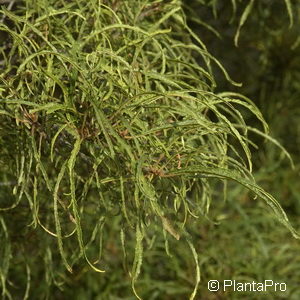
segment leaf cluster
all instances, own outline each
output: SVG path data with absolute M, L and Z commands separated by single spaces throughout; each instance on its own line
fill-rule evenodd
M 226 194 L 226 181 L 234 180 L 267 202 L 277 217 L 298 238 L 297 232 L 290 225 L 286 215 L 276 200 L 256 184 L 251 174 L 252 166 L 251 147 L 257 147 L 249 138 L 248 133 L 252 131 L 268 138 L 268 127 L 256 105 L 248 98 L 233 92 L 216 92 L 217 84 L 212 71 L 214 65 L 229 82 L 236 85 L 219 61 L 209 53 L 204 43 L 189 27 L 180 1 L 60 1 L 16 1 L 14 9 L 3 6 L 1 10 L 0 37 L 3 42 L 0 49 L 0 63 L 3 68 L 0 78 L 0 145 L 1 183 L 4 187 L 1 197 L 2 252 L 5 258 L 0 268 L 3 296 L 11 298 L 13 288 L 8 288 L 10 266 L 17 264 L 16 256 L 25 261 L 31 246 L 21 241 L 33 234 L 33 243 L 43 242 L 36 251 L 44 258 L 48 284 L 62 285 L 53 275 L 53 258 L 59 253 L 66 269 L 74 273 L 82 257 L 95 272 L 104 272 L 102 249 L 108 238 L 104 227 L 113 224 L 119 229 L 124 259 L 124 266 L 131 278 L 131 285 L 135 295 L 139 298 L 135 285 L 141 271 L 143 257 L 152 246 L 157 236 L 164 235 L 165 249 L 168 254 L 168 236 L 186 241 L 195 261 L 195 285 L 190 298 L 195 297 L 200 279 L 198 255 L 186 226 L 206 216 L 212 199 L 213 179 L 221 180 Z M 247 125 L 244 116 L 245 111 L 253 116 L 261 123 L 262 131 Z M 27 285 L 24 298 L 29 298 L 31 261 L 26 266 Z M 127 253 L 126 238 L 135 239 L 134 256 Z M 15 236 L 19 227 L 21 232 L 18 240 Z M 14 225 L 18 217 L 20 227 Z

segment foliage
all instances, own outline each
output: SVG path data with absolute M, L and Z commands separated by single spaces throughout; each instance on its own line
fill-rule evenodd
M 238 47 L 234 47 L 234 38 L 238 27 L 240 15 L 245 9 L 248 1 L 238 1 L 234 14 L 231 6 L 227 6 L 221 1 L 210 1 L 216 5 L 201 10 L 196 5 L 186 13 L 192 27 L 203 39 L 208 48 L 222 63 L 233 77 L 242 81 L 243 85 L 238 91 L 254 100 L 267 120 L 272 135 L 284 145 L 294 159 L 295 166 L 292 170 L 274 146 L 270 143 L 264 143 L 262 139 L 253 138 L 260 147 L 258 151 L 253 152 L 254 172 L 257 182 L 272 193 L 277 198 L 282 200 L 282 204 L 295 224 L 299 225 L 299 146 L 299 72 L 300 68 L 299 49 L 299 2 L 291 0 L 293 15 L 293 26 L 290 28 L 290 21 L 287 15 L 282 13 L 286 8 L 286 4 L 282 1 L 264 1 L 255 1 L 251 12 L 243 26 L 239 40 Z M 297 267 L 298 263 L 288 257 L 296 257 L 300 247 L 292 240 L 283 238 L 280 227 L 271 230 L 273 238 L 268 241 L 268 246 L 280 250 L 276 255 L 272 256 L 270 263 L 281 265 L 281 270 L 290 270 Z M 280 274 L 280 278 L 291 284 L 290 290 L 296 294 L 281 296 L 288 299 L 297 299 L 298 288 L 294 284 L 292 279 L 297 277 L 295 269 L 295 275 L 283 273 L 279 270 L 271 272 L 268 276 L 261 276 L 269 260 L 262 258 L 253 262 L 252 268 L 257 270 L 253 278 L 270 278 L 276 274 Z M 242 256 L 233 255 L 226 258 L 226 266 L 237 265 L 244 261 Z M 228 84 L 219 75 L 218 80 L 220 90 L 229 90 L 236 91 L 235 87 Z M 247 208 L 247 202 L 243 201 L 243 206 L 239 209 L 246 215 L 252 215 L 253 208 Z M 213 30 L 208 30 L 196 21 L 196 17 L 204 23 L 210 21 Z M 237 244 L 236 236 L 243 240 L 240 233 L 232 231 L 232 240 Z M 253 218 L 247 218 L 247 223 L 255 224 L 259 216 Z M 246 120 L 248 124 L 256 124 L 250 115 Z M 257 237 L 264 238 L 264 230 L 257 232 Z M 240 194 L 241 199 L 250 199 L 245 195 Z M 280 259 L 285 260 L 284 264 L 279 263 Z M 221 233 L 225 226 L 222 221 Z M 285 249 L 289 249 L 289 254 L 285 254 Z M 231 272 L 235 272 L 238 268 L 233 268 Z M 255 247 L 252 242 L 250 249 Z M 217 33 L 220 38 L 215 38 Z M 227 276 L 228 279 L 235 275 Z
M 194 7 L 186 6 L 188 19 L 194 30 L 201 36 L 208 47 L 220 60 L 234 77 L 242 80 L 243 86 L 239 88 L 239 92 L 254 100 L 266 119 L 273 136 L 284 145 L 295 161 L 295 167 L 292 171 L 272 143 L 264 143 L 262 139 L 251 136 L 260 147 L 259 151 L 254 152 L 254 167 L 258 172 L 257 177 L 262 183 L 262 178 L 271 183 L 264 186 L 279 197 L 289 201 L 290 197 L 289 193 L 297 195 L 297 187 L 299 163 L 299 110 L 298 105 L 300 68 L 299 49 L 299 3 L 292 2 L 293 19 L 292 17 L 293 27 L 289 26 L 291 21 L 286 14 L 279 13 L 286 9 L 286 1 L 265 1 L 256 1 L 244 25 L 244 34 L 241 34 L 238 48 L 234 47 L 234 40 L 240 20 L 239 16 L 245 9 L 248 1 L 237 1 L 234 7 L 224 5 L 221 1 L 209 1 L 207 9 L 200 10 L 193 1 Z M 218 89 L 236 91 L 234 87 L 219 77 L 218 81 L 219 85 Z M 213 22 L 213 31 L 203 27 L 201 24 L 209 21 L 216 16 Z M 255 124 L 256 120 L 249 115 L 246 119 L 248 124 Z M 283 184 L 282 177 L 286 177 Z M 216 39 L 216 34 L 220 37 Z M 278 179 L 278 183 L 273 182 Z M 296 206 L 298 201 L 294 201 Z
M 191 300 L 195 297 L 200 281 L 200 264 L 195 232 L 207 216 L 211 202 L 227 192 L 227 181 L 232 180 L 245 187 L 268 204 L 277 218 L 297 237 L 279 203 L 258 185 L 251 174 L 252 164 L 251 147 L 257 147 L 249 135 L 253 132 L 269 140 L 268 127 L 256 105 L 248 98 L 237 93 L 219 90 L 214 74 L 220 72 L 227 81 L 239 87 L 230 77 L 220 62 L 207 50 L 205 42 L 189 28 L 180 1 L 59 1 L 21 1 L 1 9 L 0 37 L 4 42 L 1 48 L 0 106 L 1 222 L 1 249 L 3 258 L 0 269 L 3 298 L 63 298 L 73 290 L 67 287 L 88 277 L 88 289 L 83 291 L 87 297 L 96 298 L 100 281 L 101 299 L 132 297 L 131 287 L 136 297 L 156 298 L 166 294 L 163 282 L 167 277 L 167 294 L 171 297 L 190 294 Z M 238 33 L 250 12 L 251 0 L 239 21 Z M 245 121 L 251 115 L 262 124 L 254 128 Z M 43 275 L 43 283 L 33 292 L 31 282 L 38 282 Z M 292 18 L 290 1 L 285 1 L 291 25 Z M 180 288 L 174 283 L 173 278 L 180 278 Z M 152 269 L 163 262 L 166 268 Z M 178 259 L 183 254 L 194 259 Z M 283 155 L 289 158 L 289 154 L 281 147 Z M 162 249 L 172 258 L 165 259 Z M 90 269 L 101 273 L 97 277 Z

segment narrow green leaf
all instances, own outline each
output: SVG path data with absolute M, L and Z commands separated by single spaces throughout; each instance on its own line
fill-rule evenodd
M 74 147 L 72 151 L 69 159 L 67 163 L 68 163 L 69 174 L 70 182 L 71 200 L 73 212 L 75 219 L 76 228 L 77 236 L 81 252 L 81 253 L 85 258 L 87 262 L 94 271 L 99 272 L 105 272 L 105 271 L 95 267 L 90 261 L 87 256 L 85 250 L 85 248 L 83 240 L 82 229 L 80 224 L 81 222 L 75 192 L 75 171 L 74 171 L 76 159 L 80 150 L 82 139 L 78 136 L 75 142 Z
M 300 239 L 299 233 L 294 229 L 290 223 L 286 214 L 276 199 L 271 195 L 264 190 L 254 182 L 242 177 L 239 173 L 229 170 L 222 168 L 214 168 L 208 167 L 197 166 L 190 168 L 183 168 L 179 170 L 175 170 L 171 172 L 174 176 L 179 175 L 185 175 L 198 176 L 195 174 L 207 174 L 210 178 L 210 176 L 214 177 L 218 177 L 222 179 L 230 179 L 237 182 L 245 187 L 264 200 L 272 209 L 275 215 L 280 222 L 286 226 L 295 238 Z
M 170 234 L 177 240 L 181 239 L 180 238 L 180 234 L 176 231 L 171 223 L 166 217 L 162 216 L 161 217 L 162 223 L 165 230 Z
M 290 21 L 290 27 L 289 25 L 290 29 L 293 25 L 293 12 L 292 5 L 290 0 L 284 0 L 286 5 L 287 10 Z
M 72 269 L 68 262 L 67 261 L 65 253 L 63 247 L 63 243 L 60 223 L 58 209 L 58 192 L 60 185 L 61 182 L 65 173 L 67 165 L 66 161 L 62 166 L 60 171 L 57 177 L 57 180 L 54 188 L 53 197 L 53 201 L 54 201 L 53 205 L 55 221 L 56 232 L 59 251 L 61 255 L 63 262 L 66 267 L 68 271 L 72 273 Z
M 136 240 L 135 253 L 134 260 L 132 268 L 132 275 L 131 273 L 132 279 L 132 288 L 135 295 L 139 300 L 142 300 L 135 290 L 135 283 L 140 273 L 143 257 L 143 244 L 142 244 L 144 236 L 142 230 L 140 229 L 140 225 L 137 225 L 136 228 Z
M 28 112 L 33 113 L 43 110 L 45 111 L 47 115 L 50 114 L 51 114 L 59 110 L 66 111 L 66 110 L 70 110 L 74 112 L 75 112 L 75 110 L 66 106 L 66 105 L 51 102 L 44 105 L 40 105 L 40 106 L 34 109 L 32 109 Z
M 240 19 L 240 20 L 237 31 L 234 38 L 234 42 L 236 47 L 238 46 L 238 41 L 240 33 L 240 31 L 242 27 L 246 21 L 248 17 L 251 12 L 252 8 L 253 8 L 254 0 L 250 0 L 243 13 Z
M 190 248 L 192 252 L 193 257 L 195 261 L 196 267 L 196 281 L 194 289 L 189 299 L 191 300 L 195 299 L 200 281 L 200 268 L 199 264 L 198 255 L 196 250 L 191 240 L 187 237 L 187 241 Z
M 121 197 L 122 203 L 122 210 L 124 215 L 127 222 L 130 226 L 131 227 L 133 228 L 133 226 L 129 218 L 127 213 L 127 209 L 126 206 L 127 206 L 124 193 L 124 185 L 123 178 L 121 175 L 120 180 Z

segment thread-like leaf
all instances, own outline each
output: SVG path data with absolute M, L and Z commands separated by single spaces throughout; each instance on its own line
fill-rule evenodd
M 134 260 L 132 268 L 132 275 L 131 273 L 132 281 L 132 288 L 136 297 L 140 300 L 141 300 L 140 296 L 137 293 L 135 289 L 135 283 L 140 273 L 143 257 L 143 244 L 142 244 L 144 236 L 142 231 L 139 225 L 137 225 L 136 228 L 136 242 L 135 251 Z
M 87 262 L 94 271 L 99 272 L 103 272 L 105 271 L 98 268 L 97 268 L 91 263 L 86 254 L 85 248 L 83 240 L 82 229 L 80 223 L 81 223 L 78 208 L 78 206 L 75 193 L 75 171 L 74 171 L 76 159 L 80 150 L 81 143 L 82 141 L 78 135 L 77 137 L 74 146 L 69 159 L 68 161 L 68 165 L 70 182 L 70 187 L 72 206 L 73 212 L 75 219 L 76 228 L 77 236 L 81 252 L 81 253 L 85 258 Z
M 238 46 L 238 41 L 240 33 L 242 27 L 246 21 L 248 17 L 252 10 L 253 6 L 255 0 L 250 0 L 247 5 L 240 19 L 237 31 L 234 38 L 234 42 L 236 47 Z
M 293 25 L 293 14 L 292 5 L 290 0 L 284 0 L 286 5 L 287 10 L 290 21 L 290 29 Z
M 68 271 L 72 273 L 72 269 L 68 262 L 67 261 L 65 253 L 63 247 L 63 243 L 61 229 L 60 220 L 58 210 L 58 192 L 60 185 L 61 182 L 66 171 L 67 163 L 65 162 L 62 167 L 58 175 L 56 184 L 55 185 L 53 194 L 53 198 L 54 202 L 53 204 L 55 221 L 56 232 L 59 251 L 61 255 L 63 262 L 66 267 Z

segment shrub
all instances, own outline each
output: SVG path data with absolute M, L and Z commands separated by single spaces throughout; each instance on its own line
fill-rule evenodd
M 277 217 L 295 236 L 299 237 L 276 200 L 254 182 L 250 146 L 257 146 L 247 137 L 250 130 L 268 139 L 268 127 L 259 110 L 249 98 L 233 92 L 216 92 L 217 84 L 211 68 L 218 67 L 229 82 L 236 85 L 218 60 L 208 52 L 204 43 L 187 25 L 180 1 L 64 1 L 17 2 L 2 8 L 1 38 L 5 41 L 1 49 L 1 72 L 0 151 L 2 196 L 1 205 L 1 248 L 3 258 L 0 269 L 3 297 L 10 298 L 24 294 L 24 298 L 54 297 L 53 285 L 61 288 L 69 282 L 64 268 L 73 273 L 73 281 L 87 272 L 82 257 L 93 271 L 102 273 L 108 268 L 120 268 L 113 258 L 123 252 L 124 268 L 131 279 L 131 285 L 136 298 L 141 292 L 136 292 L 136 282 L 141 270 L 143 256 L 155 263 L 154 249 L 164 245 L 166 253 L 170 254 L 169 244 L 171 238 L 185 242 L 190 249 L 195 264 L 192 279 L 195 283 L 190 299 L 195 297 L 200 279 L 198 255 L 187 227 L 207 216 L 214 188 L 226 194 L 228 179 L 237 182 L 267 202 Z M 262 126 L 255 129 L 247 125 L 244 119 L 251 112 Z M 30 292 L 32 280 L 35 287 L 42 273 L 45 278 L 39 287 Z M 102 297 L 111 297 L 107 282 L 103 286 Z M 124 297 L 126 282 L 114 296 Z M 44 261 L 44 265 L 36 265 L 38 259 Z M 177 273 L 182 266 L 172 266 Z M 118 231 L 120 241 L 114 240 Z

